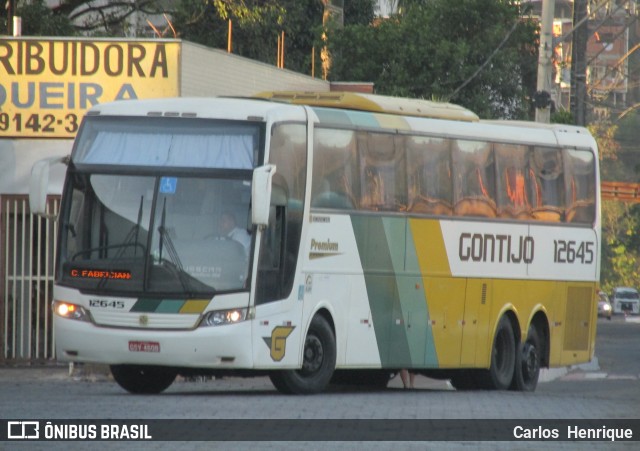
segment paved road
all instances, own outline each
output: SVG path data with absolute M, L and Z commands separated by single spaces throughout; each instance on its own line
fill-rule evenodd
M 445 382 L 418 377 L 415 390 L 402 390 L 400 380 L 393 379 L 388 390 L 376 392 L 352 390 L 336 390 L 313 396 L 284 396 L 277 393 L 266 378 L 193 381 L 178 381 L 160 396 L 135 396 L 127 394 L 100 372 L 82 373 L 76 369 L 70 377 L 66 367 L 20 368 L 0 368 L 0 418 L 83 419 L 95 418 L 168 419 L 178 418 L 207 419 L 392 419 L 607 419 L 621 420 L 640 417 L 640 323 L 626 322 L 620 316 L 611 321 L 599 320 L 596 354 L 598 363 L 549 373 L 551 381 L 540 383 L 536 393 L 470 391 L 457 393 Z M 538 449 L 541 443 L 487 442 L 403 442 L 399 443 L 379 442 L 218 442 L 214 444 L 193 442 L 126 443 L 126 449 L 213 449 L 294 449 L 476 449 Z M 554 442 L 551 449 L 638 449 L 638 443 Z M 0 442 L 1 449 L 69 449 L 66 443 L 32 443 L 28 446 L 11 442 L 9 448 Z M 99 447 L 109 449 L 123 449 L 123 442 L 102 442 Z M 86 449 L 86 444 L 76 447 L 72 449 Z

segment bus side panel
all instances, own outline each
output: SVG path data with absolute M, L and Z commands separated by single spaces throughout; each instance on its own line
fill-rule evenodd
M 460 363 L 460 367 L 488 367 L 490 360 L 491 341 L 489 339 L 489 325 L 494 323 L 495 319 L 492 320 L 494 302 L 493 301 L 493 281 L 489 279 L 466 279 L 466 293 L 464 307 L 462 341 Z
M 301 348 L 304 341 L 305 328 L 302 316 L 302 303 L 291 298 L 284 300 L 267 303 L 256 307 L 256 317 L 252 322 L 253 358 L 255 368 L 265 369 L 270 368 L 298 368 L 301 364 Z M 296 284 L 290 297 L 296 297 L 298 292 L 298 286 Z
M 413 241 L 406 218 L 362 215 L 353 215 L 352 220 L 353 228 L 360 256 L 368 296 L 380 351 L 381 366 L 390 368 L 411 367 L 422 368 L 426 366 L 436 368 L 438 364 L 427 306 L 425 283 L 420 273 Z
M 566 303 L 564 317 L 565 319 L 562 340 L 562 350 L 561 365 L 569 365 L 574 363 L 590 361 L 592 355 L 593 339 L 597 321 L 593 307 L 596 302 L 595 284 L 582 284 L 570 283 L 567 287 Z
M 464 300 L 466 296 L 466 279 L 452 277 L 443 237 L 439 222 L 435 220 L 410 218 L 409 225 L 419 272 L 422 276 L 428 313 L 429 325 L 435 355 L 433 360 L 428 363 L 437 363 L 428 367 L 452 368 L 459 367 L 463 335 Z
M 349 303 L 349 311 L 347 315 L 347 321 L 345 333 L 346 340 L 345 351 L 344 366 L 353 368 L 362 367 L 381 367 L 381 362 L 379 348 L 371 310 L 369 302 L 365 280 L 362 275 L 350 275 L 352 288 Z
M 433 337 L 434 346 L 437 357 L 437 368 L 459 368 L 463 333 L 463 326 L 462 321 L 464 309 L 464 302 L 460 302 L 465 298 L 466 288 L 466 281 L 462 279 L 424 276 L 423 279 L 428 301 L 429 316 L 431 320 L 430 326 Z
M 349 367 L 380 367 L 382 353 L 378 345 L 380 333 L 386 338 L 388 332 L 387 325 L 376 321 L 379 312 L 374 315 L 372 311 L 370 293 L 374 291 L 379 298 L 385 298 L 383 291 L 390 289 L 383 284 L 379 287 L 380 280 L 367 281 L 364 276 L 359 249 L 350 216 L 344 214 L 312 213 L 307 241 L 303 245 L 302 265 L 304 280 L 304 307 L 306 316 L 312 315 L 320 305 L 330 305 L 337 316 L 333 318 L 336 327 L 337 357 L 337 365 L 342 368 Z M 373 283 L 374 287 L 370 288 L 367 283 Z
M 410 363 L 409 344 L 403 332 L 402 316 L 398 283 L 394 269 L 394 259 L 397 265 L 402 264 L 403 258 L 393 254 L 399 252 L 404 253 L 404 246 L 397 246 L 392 250 L 387 239 L 387 230 L 391 235 L 398 231 L 397 226 L 388 224 L 386 230 L 382 216 L 352 215 L 351 220 L 366 285 L 366 294 L 368 298 L 378 343 L 381 363 L 382 367 L 395 366 L 404 366 Z M 403 237 L 397 237 L 400 243 L 404 243 Z

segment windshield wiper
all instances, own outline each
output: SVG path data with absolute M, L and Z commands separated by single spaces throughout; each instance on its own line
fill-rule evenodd
M 165 225 L 166 217 L 166 197 L 163 203 L 163 208 L 161 216 L 161 223 L 158 229 L 160 235 L 159 248 L 159 258 L 160 262 L 167 261 L 162 259 L 163 247 L 163 243 L 166 248 L 169 258 L 181 284 L 182 288 L 186 291 L 189 296 L 193 296 L 193 290 L 189 280 L 186 276 L 181 260 L 171 238 L 167 232 Z
M 122 258 L 127 248 L 133 246 L 133 256 L 137 257 L 137 249 L 139 245 L 143 251 L 143 258 L 146 253 L 146 248 L 138 242 L 139 234 L 143 212 L 144 196 L 141 195 L 137 219 L 136 223 L 128 233 L 121 244 L 116 246 L 120 247 L 120 248 L 112 260 L 112 262 L 116 262 Z M 105 286 L 109 279 L 108 277 L 103 277 L 98 284 L 98 288 L 101 289 Z

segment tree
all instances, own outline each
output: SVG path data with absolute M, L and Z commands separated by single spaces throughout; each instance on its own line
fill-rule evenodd
M 601 279 L 603 288 L 609 292 L 616 286 L 635 286 L 640 272 L 640 237 L 637 232 L 640 225 L 640 205 L 609 200 L 602 202 L 602 234 Z M 588 126 L 598 144 L 601 161 L 601 180 L 637 182 L 639 172 L 638 165 L 640 158 L 637 151 L 637 131 L 640 124 L 640 119 L 634 112 L 615 122 L 605 118 Z
M 331 80 L 357 80 L 374 82 L 377 92 L 382 94 L 451 100 L 472 109 L 482 117 L 495 118 L 521 118 L 527 116 L 529 110 L 526 98 L 534 91 L 537 63 L 536 34 L 537 26 L 533 21 L 522 18 L 519 3 L 509 0 L 416 0 L 403 3 L 403 12 L 372 26 L 361 26 L 330 30 L 328 44 L 332 57 Z
M 43 0 L 34 0 L 25 4 L 21 4 L 17 10 L 17 15 L 22 18 L 22 34 L 28 36 L 75 36 L 76 30 L 67 16 L 57 13 L 48 7 Z
M 131 19 L 135 13 L 139 13 L 143 16 L 149 16 L 165 12 L 161 0 L 110 0 L 103 2 L 94 2 L 90 0 L 61 0 L 51 7 L 43 0 L 16 1 L 17 5 L 16 15 L 22 17 L 22 34 L 26 36 L 72 36 L 82 34 L 91 36 L 100 35 L 112 37 L 124 37 L 138 34 L 135 23 L 131 23 Z M 6 28 L 6 16 L 2 25 Z
M 640 241 L 637 231 L 640 226 L 640 208 L 637 204 L 631 205 L 616 201 L 604 201 L 602 207 L 602 231 L 603 237 L 601 259 L 601 285 L 604 290 L 610 292 L 615 286 L 636 286 L 640 273 L 640 259 L 638 252 Z
M 273 64 L 277 58 L 278 39 L 284 31 L 285 52 L 285 68 L 304 73 L 310 73 L 313 47 L 321 45 L 321 40 L 324 6 L 323 0 L 253 0 L 231 1 L 216 0 L 212 2 L 197 0 L 181 0 L 172 15 L 175 27 L 178 31 L 181 38 L 216 48 L 227 48 L 228 20 L 232 22 L 232 38 L 233 53 L 246 57 Z M 344 15 L 344 24 L 370 23 L 373 18 L 375 0 L 345 0 Z
M 344 0 L 344 26 L 347 27 L 354 25 L 367 25 L 372 23 L 375 17 L 375 8 L 378 0 Z
M 42 0 L 21 3 L 18 12 L 23 18 L 23 35 L 71 36 L 79 34 L 115 37 L 136 36 L 143 34 L 132 20 L 134 13 L 141 13 L 141 16 L 165 13 L 169 16 L 178 37 L 214 48 L 227 48 L 229 20 L 232 24 L 232 50 L 235 54 L 272 64 L 276 62 L 279 37 L 284 33 L 285 50 L 285 68 L 305 73 L 310 73 L 313 47 L 323 45 L 321 40 L 324 8 L 324 0 L 180 0 L 167 8 L 162 0 L 110 0 L 96 4 L 90 0 L 63 0 L 49 9 Z M 373 19 L 376 0 L 344 0 L 344 23 L 348 26 L 359 24 L 369 24 Z

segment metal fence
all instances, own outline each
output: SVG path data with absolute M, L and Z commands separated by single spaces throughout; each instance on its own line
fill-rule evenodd
M 28 196 L 20 195 L 0 195 L 0 317 L 1 331 L 0 335 L 1 347 L 0 361 L 8 362 L 43 361 L 55 358 L 55 345 L 53 341 L 51 310 L 52 293 L 54 274 L 54 259 L 56 251 L 57 221 L 52 217 L 59 212 L 60 196 L 48 198 L 47 208 L 51 218 L 44 218 L 33 215 L 29 212 Z

